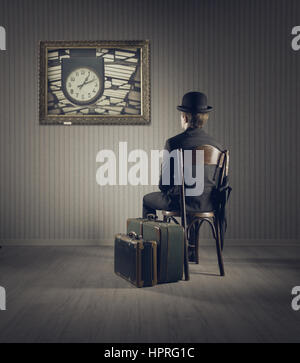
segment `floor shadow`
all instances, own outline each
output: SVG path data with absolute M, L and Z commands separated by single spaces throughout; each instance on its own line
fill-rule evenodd
M 200 275 L 214 277 L 221 277 L 220 274 L 215 273 L 201 272 L 192 272 L 189 274 L 194 275 Z

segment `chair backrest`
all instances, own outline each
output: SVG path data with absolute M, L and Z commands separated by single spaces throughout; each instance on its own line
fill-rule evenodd
M 202 145 L 192 150 L 192 165 L 196 167 L 197 159 L 197 150 L 204 150 L 204 165 L 215 165 L 216 167 L 214 176 L 219 176 L 216 183 L 217 188 L 223 186 L 224 178 L 228 176 L 229 166 L 229 151 L 227 150 L 221 151 L 217 148 L 211 145 Z M 179 151 L 180 159 L 179 157 L 182 180 L 180 191 L 180 201 L 181 205 L 182 221 L 185 220 L 186 215 L 185 198 L 182 197 L 185 195 L 185 188 L 183 168 L 184 168 L 183 157 L 183 151 L 181 148 Z M 184 221 L 182 225 L 187 225 Z
M 217 186 L 221 186 L 226 175 L 227 176 L 228 176 L 229 166 L 229 152 L 228 150 L 222 151 L 211 145 L 203 145 L 193 149 L 192 157 L 192 161 L 193 165 L 196 165 L 196 151 L 199 150 L 203 150 L 204 152 L 204 164 L 207 165 L 216 165 L 216 169 L 215 173 L 217 173 L 219 168 L 220 173 L 219 175 L 219 179 L 217 182 Z

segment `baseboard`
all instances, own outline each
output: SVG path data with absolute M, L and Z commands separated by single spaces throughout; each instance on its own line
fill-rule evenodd
M 113 240 L 109 239 L 4 239 L 0 241 L 0 245 L 3 246 L 113 246 Z
M 0 246 L 87 246 L 113 246 L 113 239 L 0 239 Z M 300 246 L 300 239 L 226 239 L 225 243 L 227 247 L 228 246 L 242 246 L 246 247 L 257 246 Z M 203 246 L 209 246 L 214 245 L 214 239 L 202 239 L 200 243 Z
M 300 248 L 300 239 L 226 239 L 225 241 L 225 245 L 228 246 L 241 246 L 245 247 L 258 246 L 299 246 Z M 214 239 L 205 239 L 200 242 L 200 245 L 206 246 L 210 245 L 214 243 Z

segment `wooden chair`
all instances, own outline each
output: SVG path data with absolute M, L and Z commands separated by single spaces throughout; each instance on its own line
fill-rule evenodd
M 206 222 L 210 225 L 214 239 L 215 239 L 220 275 L 224 277 L 225 273 L 222 254 L 223 246 L 223 239 L 220 232 L 221 225 L 220 224 L 220 216 L 217 209 L 212 211 L 189 213 L 188 214 L 190 221 L 187 227 L 187 239 L 190 240 L 191 230 L 194 226 L 196 238 L 195 246 L 190 245 L 189 247 L 195 248 L 196 264 L 199 264 L 199 252 L 200 230 L 202 224 Z M 218 175 L 217 184 L 217 189 L 223 187 L 224 179 L 228 176 L 229 160 L 229 152 L 226 150 L 222 152 L 216 148 L 210 145 L 203 145 L 193 150 L 193 166 L 196 162 L 196 150 L 204 150 L 204 165 L 216 165 L 216 175 Z M 162 211 L 164 221 L 169 222 L 174 221 L 172 222 L 178 223 L 175 217 L 181 217 L 182 213 L 179 211 Z M 221 201 L 217 201 L 219 204 Z

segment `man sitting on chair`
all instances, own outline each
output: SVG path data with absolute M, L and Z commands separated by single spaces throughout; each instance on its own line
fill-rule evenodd
M 181 126 L 185 131 L 171 138 L 166 141 L 164 149 L 170 152 L 177 149 L 190 150 L 203 145 L 211 145 L 222 151 L 223 147 L 214 138 L 204 131 L 203 127 L 206 123 L 209 117 L 209 113 L 213 108 L 207 105 L 207 98 L 204 93 L 196 92 L 189 92 L 183 96 L 182 104 L 176 108 L 181 112 Z M 156 214 L 156 210 L 167 210 L 165 211 L 179 210 L 180 206 L 180 185 L 174 185 L 174 165 L 171 171 L 170 183 L 163 186 L 162 179 L 162 174 L 161 172 L 159 186 L 160 192 L 153 192 L 144 196 L 143 201 L 143 217 L 146 218 L 148 214 Z M 186 197 L 186 209 L 187 213 L 192 212 L 203 212 L 214 210 L 213 189 L 216 185 L 215 169 L 215 165 L 205 165 L 204 170 L 204 190 L 202 195 Z M 163 160 L 162 166 L 168 161 Z

